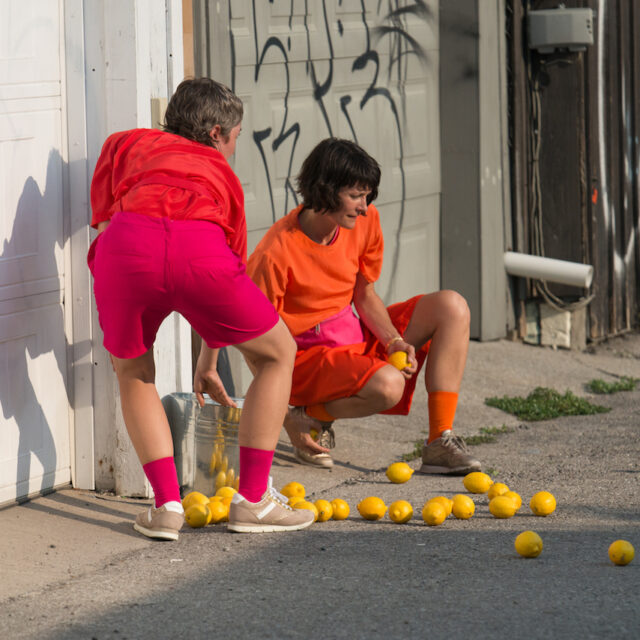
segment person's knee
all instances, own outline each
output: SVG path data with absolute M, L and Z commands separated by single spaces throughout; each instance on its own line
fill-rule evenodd
M 288 367 L 292 372 L 297 348 L 296 344 L 285 323 L 281 319 L 268 333 L 261 337 L 243 345 L 237 345 L 253 372 L 267 364 L 275 364 Z
M 451 290 L 441 290 L 441 307 L 442 315 L 446 318 L 448 322 L 454 322 L 467 327 L 470 323 L 470 310 L 467 301 L 462 295 L 455 291 Z
M 388 409 L 396 405 L 401 399 L 403 395 L 405 386 L 405 379 L 402 375 L 396 368 L 389 365 L 378 370 L 371 381 L 371 391 L 377 398 L 382 405 L 384 405 L 384 410 Z

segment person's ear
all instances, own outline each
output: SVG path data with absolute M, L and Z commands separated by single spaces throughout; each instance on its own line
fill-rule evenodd
M 221 128 L 219 124 L 216 124 L 211 130 L 209 134 L 214 143 L 216 143 L 220 142 L 222 138 L 221 133 Z

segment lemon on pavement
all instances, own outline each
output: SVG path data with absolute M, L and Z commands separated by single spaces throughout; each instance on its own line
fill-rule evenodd
M 430 526 L 436 526 L 441 524 L 447 517 L 447 511 L 441 502 L 434 499 L 432 499 L 425 504 L 422 511 L 422 517 L 425 523 Z
M 520 555 L 527 558 L 535 558 L 543 551 L 543 543 L 541 537 L 536 532 L 530 531 L 524 531 L 516 537 L 514 544 L 516 552 Z
M 387 508 L 384 502 L 381 498 L 375 496 L 371 496 L 362 500 L 357 506 L 358 511 L 362 517 L 368 520 L 377 520 L 383 517 L 386 512 Z
M 546 516 L 554 512 L 556 508 L 556 499 L 549 491 L 539 491 L 531 498 L 530 505 L 531 511 L 537 516 Z
M 305 500 L 301 500 L 295 504 L 292 508 L 297 509 L 306 509 L 312 511 L 314 514 L 314 522 L 318 520 L 318 510 L 315 504 L 309 501 Z
M 397 351 L 388 356 L 387 360 L 391 365 L 400 370 L 402 370 L 409 366 L 408 355 L 405 351 Z
M 386 471 L 386 475 L 391 482 L 399 484 L 407 482 L 411 477 L 415 471 L 405 462 L 397 462 L 391 464 Z
M 487 492 L 493 483 L 493 481 L 488 474 L 481 472 L 471 472 L 464 477 L 463 482 L 465 489 L 470 492 L 476 494 L 483 494 Z
M 506 484 L 497 482 L 499 483 L 494 483 L 489 487 L 488 491 L 488 495 L 489 501 L 490 500 L 497 496 L 502 495 L 510 490 Z
M 305 498 L 300 496 L 291 496 L 288 501 L 289 506 L 293 507 L 296 503 L 305 500 Z
M 413 507 L 407 500 L 399 500 L 394 502 L 389 506 L 388 513 L 389 518 L 395 523 L 402 524 L 407 522 L 413 517 Z
M 288 498 L 291 498 L 292 496 L 296 496 L 304 498 L 306 494 L 305 488 L 302 484 L 298 482 L 292 481 L 285 485 L 285 486 L 279 491 Z
M 625 540 L 617 540 L 610 545 L 608 549 L 608 554 L 610 559 L 614 564 L 622 566 L 629 564 L 634 559 L 635 551 L 631 543 Z
M 505 495 L 501 495 L 493 498 L 489 503 L 489 510 L 494 517 L 502 519 L 514 517 L 516 510 L 516 503 L 512 498 Z
M 511 490 L 501 495 L 511 498 L 514 502 L 516 506 L 516 512 L 519 510 L 522 504 L 522 500 L 521 496 L 516 492 Z
M 226 497 L 233 497 L 233 496 L 236 492 L 236 490 L 230 486 L 225 486 L 220 488 L 216 491 L 215 495 L 223 498 Z
M 350 512 L 350 508 L 348 504 L 344 499 L 337 498 L 331 501 L 332 511 L 332 518 L 335 520 L 343 520 L 348 517 Z
M 210 511 L 207 504 L 196 503 L 185 510 L 185 520 L 190 527 L 195 528 L 204 527 L 210 519 Z
M 315 503 L 316 508 L 318 512 L 317 521 L 320 522 L 325 522 L 332 518 L 333 510 L 330 502 L 325 499 L 318 499 Z
M 437 496 L 428 500 L 425 505 L 431 502 L 436 502 L 442 505 L 446 512 L 446 517 L 451 515 L 453 504 L 453 500 L 444 496 Z
M 217 501 L 210 502 L 208 506 L 209 510 L 211 513 L 211 523 L 215 524 L 228 520 L 229 510 L 229 506 L 221 500 L 215 500 Z
M 459 519 L 468 519 L 472 517 L 475 511 L 475 504 L 469 496 L 462 494 L 458 494 L 453 497 L 452 514 Z
M 186 495 L 182 500 L 182 506 L 185 511 L 191 506 L 195 504 L 201 504 L 206 505 L 209 501 L 209 497 L 202 493 L 197 491 L 192 491 Z

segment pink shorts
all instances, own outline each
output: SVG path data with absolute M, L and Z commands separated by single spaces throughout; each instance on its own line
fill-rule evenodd
M 89 251 L 88 263 L 94 278 L 94 291 L 105 348 L 117 358 L 136 358 L 152 347 L 161 322 L 173 311 L 180 312 L 211 349 L 241 343 L 263 335 L 276 325 L 279 317 L 273 306 L 248 276 L 241 259 L 228 247 L 224 230 L 213 222 L 150 217 L 132 212 L 118 212 L 113 216 L 109 225 L 94 241 Z

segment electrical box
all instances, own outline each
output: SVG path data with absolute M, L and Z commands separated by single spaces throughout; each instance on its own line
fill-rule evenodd
M 537 49 L 541 54 L 551 53 L 557 50 L 567 50 L 573 52 L 585 50 L 587 46 L 593 44 L 593 11 L 588 8 L 568 8 L 560 7 L 555 9 L 528 11 L 527 18 L 528 45 L 530 49 Z

